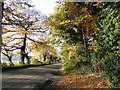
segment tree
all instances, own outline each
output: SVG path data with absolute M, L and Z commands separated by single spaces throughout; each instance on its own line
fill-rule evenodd
M 29 44 L 27 43 L 31 42 L 31 36 L 33 36 L 37 33 L 41 32 L 45 32 L 45 28 L 42 28 L 42 24 L 41 26 L 42 20 L 43 20 L 47 17 L 46 16 L 41 14 L 42 13 L 36 10 L 28 3 L 24 1 L 18 1 L 20 2 L 14 1 L 10 1 L 12 2 L 5 2 L 4 7 L 5 7 L 3 21 L 4 28 L 3 30 L 3 34 L 5 34 L 9 32 L 10 33 L 15 34 L 15 36 L 10 38 L 13 39 L 14 44 L 17 40 L 16 46 L 17 45 L 16 49 L 20 49 L 21 61 L 22 64 L 26 64 L 24 62 L 25 57 L 27 60 L 28 65 L 30 63 L 30 59 L 28 55 L 28 52 L 26 52 L 30 49 L 27 48 Z M 21 38 L 16 38 L 16 37 L 20 37 Z
M 11 50 L 4 48 L 4 51 L 2 51 L 2 54 L 7 57 L 9 62 L 10 62 L 10 66 L 14 66 L 13 62 L 12 61 L 13 52 L 12 54 Z
M 38 59 L 39 61 L 39 58 L 41 62 L 50 61 L 48 60 L 53 61 L 51 60 L 52 58 L 50 57 L 55 56 L 57 56 L 56 49 L 53 47 L 52 46 L 50 43 L 50 39 L 49 38 L 46 38 L 39 40 L 40 41 L 36 40 L 35 41 L 30 43 L 30 47 L 29 47 L 33 53 L 33 58 Z
M 55 13 L 48 18 L 48 22 L 45 23 L 52 27 L 51 28 L 49 32 L 52 37 L 52 41 L 55 46 L 61 47 L 61 54 L 66 63 L 70 62 L 75 68 L 78 63 L 87 62 L 87 58 L 89 55 L 90 51 L 88 42 L 92 39 L 91 41 L 95 40 L 98 32 L 99 30 L 97 27 L 96 22 L 98 17 L 97 16 L 97 12 L 99 12 L 99 3 L 98 5 L 94 5 L 98 3 L 88 3 L 88 4 L 80 2 L 66 2 L 58 5 L 55 9 Z M 69 65 L 72 69 L 74 68 Z M 95 12 L 91 11 L 94 10 Z M 98 6 L 98 10 L 97 8 Z

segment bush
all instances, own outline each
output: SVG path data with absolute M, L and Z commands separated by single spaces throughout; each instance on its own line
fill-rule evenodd
M 62 68 L 64 70 L 70 73 L 73 72 L 77 73 L 76 72 L 75 70 L 77 70 L 78 72 L 79 68 L 80 70 L 83 65 L 87 65 L 89 63 L 85 60 L 87 60 L 85 57 L 81 56 L 80 55 L 78 59 L 77 55 L 76 57 L 74 57 L 69 60 L 65 60 L 65 62 Z M 82 69 L 81 73 L 83 71 Z
M 103 10 L 102 9 L 101 18 L 99 24 L 101 29 L 100 34 L 98 39 L 102 48 L 102 53 L 104 53 L 104 56 L 102 57 L 105 61 L 104 64 L 105 64 L 104 68 L 106 77 L 107 77 L 112 84 L 113 87 L 119 87 L 120 85 L 119 83 L 120 79 L 120 74 L 119 76 L 120 70 L 120 65 L 119 58 L 118 58 L 120 54 L 120 40 L 119 38 L 120 34 L 119 30 L 120 26 L 119 23 L 120 25 L 119 17 L 120 19 L 119 11 L 118 9 L 120 5 L 119 1 L 118 3 L 106 3 L 106 4 Z
M 119 76 L 120 72 L 120 63 L 118 59 L 116 58 L 118 57 L 111 53 L 107 54 L 110 56 L 106 58 L 105 63 L 104 70 L 105 68 L 105 76 L 109 79 L 110 83 L 111 81 L 113 85 L 111 86 L 116 87 L 120 87 L 119 80 L 120 82 L 120 74 Z
M 3 62 L 2 65 L 2 67 L 8 67 L 9 65 L 7 63 Z
M 69 72 L 75 68 L 73 65 L 72 66 L 70 62 L 65 62 L 63 67 L 61 68 L 64 70 Z
M 33 60 L 32 63 L 35 64 L 41 64 L 42 62 L 37 60 Z

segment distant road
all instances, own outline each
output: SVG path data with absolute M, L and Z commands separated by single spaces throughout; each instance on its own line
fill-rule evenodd
M 26 88 L 34 88 L 36 85 L 41 83 L 50 78 L 59 78 L 60 76 L 56 74 L 60 73 L 58 72 L 62 65 L 61 63 L 56 63 L 58 64 L 45 65 L 43 66 L 31 67 L 23 69 L 16 70 L 12 71 L 7 71 L 2 73 L 2 86 L 3 90 L 6 88 L 11 90 L 15 88 L 19 89 Z

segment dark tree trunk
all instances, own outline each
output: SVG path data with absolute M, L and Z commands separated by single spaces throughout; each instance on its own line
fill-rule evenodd
M 46 60 L 46 54 L 43 54 L 43 59 L 45 63 Z
M 84 28 L 82 28 L 82 30 L 83 42 L 85 51 L 85 55 L 87 58 L 88 54 L 88 45 L 86 40 Z
M 26 45 L 26 41 L 27 35 L 25 34 L 23 41 L 23 46 L 21 48 L 21 64 L 25 64 L 24 59 L 25 61 L 26 51 L 25 53 Z
M 14 66 L 13 62 L 12 61 L 12 56 L 8 56 L 8 59 L 10 63 L 10 66 Z
M 25 56 L 27 60 L 27 64 L 29 65 L 30 63 L 30 59 L 27 53 L 26 56 Z
M 25 53 L 22 49 L 21 47 L 21 64 L 25 64 L 24 60 L 25 56 L 25 54 L 23 53 Z

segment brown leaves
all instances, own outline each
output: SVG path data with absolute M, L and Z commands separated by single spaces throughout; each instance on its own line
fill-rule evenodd
M 75 3 L 68 3 L 69 11 L 69 16 L 72 17 L 76 15 L 77 14 L 79 14 L 80 10 L 79 9 Z
M 66 88 L 111 88 L 104 85 L 107 83 L 107 79 L 105 77 L 101 77 L 94 74 L 84 75 L 77 75 L 75 78 L 75 75 L 73 75 L 69 74 L 71 75 L 66 75 L 64 80 L 61 81 L 57 84 L 63 86 Z M 62 71 L 63 73 L 65 72 L 63 71 Z
M 88 15 L 89 13 L 87 8 L 83 8 L 83 11 L 85 15 Z

